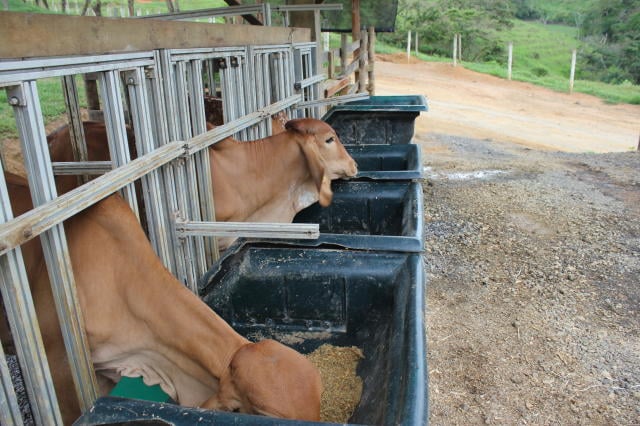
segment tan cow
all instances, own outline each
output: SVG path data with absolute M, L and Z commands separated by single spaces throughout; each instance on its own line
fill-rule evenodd
M 225 410 L 315 421 L 319 420 L 321 387 L 319 374 L 313 365 L 299 353 L 271 339 L 252 344 L 237 333 L 203 302 L 170 274 L 155 254 L 132 211 L 120 196 L 113 195 L 66 221 L 65 227 L 74 274 L 94 366 L 104 394 L 123 376 L 142 376 L 148 385 L 159 384 L 164 391 L 181 405 Z M 48 278 L 39 241 L 35 239 L 23 245 L 23 252 L 45 345 L 65 423 L 69 424 L 80 414 L 59 328 Z M 8 174 L 7 181 L 14 213 L 18 215 L 30 209 L 31 203 L 26 181 Z
M 323 206 L 328 206 L 332 198 L 331 179 L 354 177 L 357 173 L 357 165 L 340 142 L 334 130 L 323 121 L 312 119 L 295 119 L 286 122 L 284 126 L 285 131 L 266 138 L 247 142 L 241 142 L 228 138 L 210 147 L 209 152 L 211 166 L 213 192 L 217 221 L 257 222 L 291 222 L 297 212 L 318 201 Z M 93 122 L 84 122 L 90 160 L 105 160 L 109 158 L 105 123 Z M 68 128 L 64 127 L 49 136 L 49 144 L 53 161 L 73 161 Z M 62 193 L 77 185 L 75 177 L 65 177 Z M 220 248 L 224 248 L 231 240 L 227 238 L 219 241 Z

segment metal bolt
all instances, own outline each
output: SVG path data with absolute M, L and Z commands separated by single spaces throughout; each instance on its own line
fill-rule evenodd
M 8 103 L 12 106 L 18 106 L 20 103 L 20 101 L 18 97 L 14 96 L 9 98 Z
M 132 85 L 136 84 L 135 83 L 135 79 L 133 77 L 129 77 L 127 80 L 127 84 Z

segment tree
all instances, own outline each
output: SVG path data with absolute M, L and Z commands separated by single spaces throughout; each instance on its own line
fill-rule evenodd
M 469 1 L 457 0 L 428 1 L 420 0 L 400 0 L 399 4 L 396 33 L 387 35 L 381 35 L 381 39 L 396 45 L 401 46 L 405 43 L 406 33 L 410 31 L 418 33 L 422 51 L 432 54 L 444 56 L 449 55 L 454 34 L 461 34 L 463 42 L 463 54 L 466 59 L 473 60 L 497 60 L 502 57 L 504 48 L 494 35 L 496 31 L 512 26 L 515 9 L 508 0 L 473 0 Z
M 581 30 L 581 35 L 586 44 L 582 66 L 599 79 L 607 82 L 618 83 L 627 80 L 640 85 L 640 0 L 599 0 L 586 13 Z

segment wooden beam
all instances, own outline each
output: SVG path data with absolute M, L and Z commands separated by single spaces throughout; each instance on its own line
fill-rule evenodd
M 15 58 L 96 54 L 139 51 L 147 51 L 163 48 L 185 48 L 285 44 L 311 41 L 310 29 L 301 28 L 283 28 L 273 27 L 182 22 L 171 22 L 156 20 L 123 19 L 9 12 L 0 12 L 0 57 L 4 59 Z M 52 38 L 51 28 L 56 28 L 56 36 Z
M 337 81 L 337 83 L 332 86 L 325 89 L 325 98 L 328 98 L 343 90 L 345 87 L 349 86 L 350 82 L 350 79 L 351 78 L 347 77 Z

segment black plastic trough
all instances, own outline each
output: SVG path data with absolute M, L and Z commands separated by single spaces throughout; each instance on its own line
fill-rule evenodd
M 358 174 L 355 179 L 389 180 L 418 179 L 423 178 L 422 169 L 421 150 L 419 145 L 411 144 L 403 145 L 344 145 L 349 153 L 354 159 L 358 165 Z
M 331 205 L 325 208 L 316 203 L 298 213 L 293 220 L 297 223 L 319 223 L 320 236 L 318 240 L 299 241 L 305 245 L 332 244 L 346 248 L 372 250 L 419 252 L 423 251 L 423 197 L 420 183 L 409 181 L 347 181 L 337 180 L 332 182 L 333 198 Z
M 227 251 L 222 259 L 206 274 L 201 283 L 201 298 L 242 334 L 253 340 L 273 338 L 293 347 L 302 353 L 310 353 L 325 342 L 337 346 L 358 346 L 366 356 L 359 364 L 357 373 L 363 380 L 363 395 L 349 423 L 372 425 L 426 425 L 428 418 L 426 348 L 423 318 L 425 278 L 421 255 L 413 253 L 351 251 L 324 247 L 314 248 L 257 243 L 245 244 L 238 242 Z M 77 421 L 76 425 L 98 425 L 152 420 L 159 424 L 163 421 L 179 426 L 198 424 L 235 425 L 310 425 L 314 422 L 291 421 L 241 414 L 199 410 L 163 403 L 109 397 L 99 399 L 93 408 Z
M 413 137 L 416 117 L 423 111 L 428 111 L 426 98 L 421 95 L 410 95 L 408 96 L 373 96 L 365 100 L 346 103 L 332 107 L 322 119 L 334 128 L 343 144 L 409 144 Z

